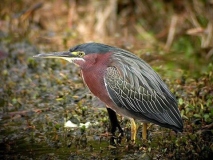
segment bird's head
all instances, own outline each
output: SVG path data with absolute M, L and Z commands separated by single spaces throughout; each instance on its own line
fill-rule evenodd
M 107 53 L 112 53 L 114 47 L 98 43 L 87 43 L 79 45 L 78 45 L 71 48 L 69 51 L 55 52 L 44 54 L 39 54 L 34 56 L 34 57 L 39 58 L 58 58 L 66 60 L 72 63 L 74 63 L 82 67 L 85 65 L 97 63 L 96 62 L 98 58 L 98 57 L 102 57 Z

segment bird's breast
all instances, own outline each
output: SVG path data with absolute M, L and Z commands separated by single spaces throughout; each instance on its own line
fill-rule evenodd
M 107 67 L 108 61 L 107 63 L 106 59 L 109 59 L 110 53 L 108 55 L 107 52 L 104 56 L 102 55 L 97 55 L 96 58 L 96 63 L 92 64 L 88 64 L 88 66 L 85 66 L 81 71 L 82 73 L 82 77 L 85 83 L 91 92 L 103 102 L 109 107 L 115 106 L 114 105 L 114 103 L 110 98 L 107 91 L 104 81 L 104 77 Z
M 105 86 L 104 81 L 104 71 L 101 71 L 97 69 L 95 69 L 91 71 L 83 71 L 82 69 L 82 77 L 84 81 L 84 82 L 92 93 L 107 105 L 110 106 L 114 105 L 111 99 L 110 99 Z

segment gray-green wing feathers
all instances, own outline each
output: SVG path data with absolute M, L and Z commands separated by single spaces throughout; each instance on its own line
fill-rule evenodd
M 161 79 L 151 68 L 148 64 L 140 59 L 133 55 L 128 52 L 122 50 L 113 56 L 113 60 L 118 62 L 107 68 L 104 79 L 107 90 L 110 97 L 117 106 L 123 109 L 126 109 L 128 113 L 134 117 L 137 117 L 137 119 L 146 120 L 164 127 L 170 128 L 176 131 L 182 131 L 183 126 L 181 117 L 178 108 L 176 100 L 170 92 L 165 84 Z M 118 63 L 121 59 L 123 63 Z M 127 59 L 129 55 L 131 58 Z

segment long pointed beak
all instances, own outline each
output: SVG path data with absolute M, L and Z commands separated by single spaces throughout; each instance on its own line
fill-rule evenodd
M 39 54 L 32 57 L 39 58 L 60 58 L 68 61 L 72 63 L 74 60 L 80 60 L 84 61 L 84 59 L 79 57 L 77 54 L 77 52 L 64 51 L 60 52 L 55 52 L 44 54 Z
M 77 56 L 68 51 L 63 51 L 61 52 L 55 52 L 44 54 L 39 54 L 32 57 L 39 58 L 67 58 L 70 57 L 68 58 L 75 57 Z

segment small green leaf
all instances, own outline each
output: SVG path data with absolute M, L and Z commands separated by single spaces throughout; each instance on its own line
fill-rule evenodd
M 194 117 L 199 118 L 201 118 L 201 115 L 198 114 L 194 114 Z
M 178 104 L 181 105 L 184 103 L 182 98 L 179 98 L 178 100 Z

